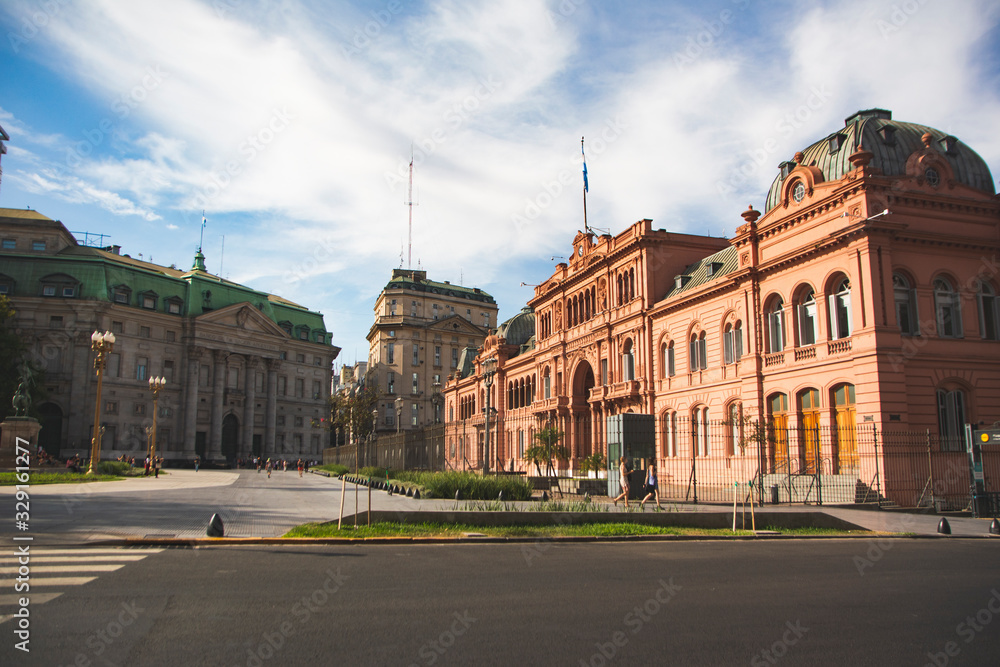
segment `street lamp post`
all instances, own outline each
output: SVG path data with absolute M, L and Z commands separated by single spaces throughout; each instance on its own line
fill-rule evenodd
M 496 371 L 497 361 L 496 357 L 490 357 L 482 362 L 482 369 L 486 390 L 485 394 L 484 419 L 484 447 L 483 474 L 486 475 L 489 469 L 490 453 L 490 422 L 491 388 Z
M 401 425 L 401 417 L 403 409 L 403 398 L 400 396 L 395 399 L 395 408 L 397 421 L 396 422 L 396 429 L 397 435 L 400 431 Z
M 376 442 L 377 437 L 376 432 L 378 417 L 378 412 L 377 408 L 372 410 L 372 418 L 373 418 L 371 431 L 370 436 L 370 440 L 373 447 Z M 371 460 L 367 463 L 371 464 Z
M 94 425 L 90 462 L 88 469 L 88 474 L 96 473 L 96 464 L 100 462 L 101 431 L 100 422 L 101 398 L 103 373 L 115 342 L 115 337 L 113 333 L 107 331 L 103 334 L 95 330 L 92 336 L 92 349 L 95 353 L 94 366 L 97 377 L 97 386 Z
M 161 389 L 165 386 L 166 380 L 162 377 L 151 377 L 149 380 L 149 387 L 153 394 L 153 417 L 152 434 L 150 442 L 150 463 L 154 471 L 154 476 L 159 476 L 156 472 L 156 425 L 158 413 L 157 404 L 158 406 L 158 395 Z

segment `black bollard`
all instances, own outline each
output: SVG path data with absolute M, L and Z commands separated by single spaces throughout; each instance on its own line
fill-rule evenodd
M 421 496 L 419 491 L 418 489 L 413 491 L 413 498 L 416 499 L 420 499 Z
M 212 515 L 205 534 L 209 537 L 224 537 L 224 525 L 220 516 L 217 513 Z
M 541 499 L 543 502 L 547 502 L 549 499 L 548 493 L 547 491 L 543 491 L 543 494 Z
M 952 531 L 949 523 L 947 518 L 941 518 L 937 528 L 937 533 L 945 535 L 951 535 Z
M 455 494 L 455 500 L 458 501 L 460 500 L 460 490 L 456 489 Z
M 998 519 L 994 518 L 990 526 L 990 534 L 995 535 L 1000 535 L 1000 522 Z
M 503 492 L 501 489 L 498 496 L 498 500 L 501 501 L 503 500 Z

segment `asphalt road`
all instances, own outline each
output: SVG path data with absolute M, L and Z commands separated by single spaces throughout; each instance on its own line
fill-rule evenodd
M 1000 665 L 1000 543 L 991 540 L 942 539 L 572 543 L 211 547 L 194 549 L 77 551 L 67 554 L 65 578 L 89 574 L 89 583 L 37 589 L 60 596 L 30 603 L 30 654 L 14 649 L 17 618 L 0 623 L 0 665 L 744 665 Z M 73 572 L 74 565 L 90 566 L 116 556 L 132 557 L 107 571 Z M 63 552 L 38 550 L 32 556 L 32 569 Z

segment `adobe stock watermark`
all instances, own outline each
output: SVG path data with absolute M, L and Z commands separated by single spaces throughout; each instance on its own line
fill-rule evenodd
M 42 29 L 49 25 L 54 18 L 60 15 L 65 7 L 70 6 L 68 0 L 45 0 L 29 14 L 22 17 L 20 23 L 20 29 L 16 32 L 8 30 L 7 37 L 14 54 L 18 54 L 22 46 L 36 37 Z
M 230 159 L 224 164 L 222 169 L 211 172 L 208 181 L 195 196 L 191 209 L 206 209 L 208 203 L 228 187 L 236 176 L 240 175 L 278 136 L 288 128 L 295 116 L 284 107 L 280 109 L 274 108 L 268 121 L 256 131 L 247 135 L 237 148 L 240 158 Z
M 298 621 L 298 626 L 286 618 L 278 625 L 274 631 L 262 633 L 257 645 L 247 648 L 245 666 L 250 667 L 262 667 L 265 663 L 274 658 L 296 632 L 299 626 L 304 625 L 325 606 L 329 603 L 332 597 L 337 594 L 349 578 L 338 570 L 327 569 L 325 581 L 308 595 L 304 596 L 292 606 L 289 613 Z
M 782 147 L 779 137 L 786 140 L 809 122 L 815 112 L 824 107 L 833 95 L 825 84 L 811 87 L 809 94 L 802 103 L 781 117 L 774 125 L 775 135 L 767 137 L 760 146 L 747 152 L 747 159 L 731 172 L 728 178 L 718 181 L 716 187 L 719 193 L 725 195 L 737 194 L 737 188 L 742 186 L 763 166 L 770 161 L 772 156 Z
M 904 0 L 906 1 L 891 5 L 891 10 L 888 17 L 876 19 L 875 24 L 883 38 L 887 38 L 891 35 L 897 32 L 908 23 L 911 18 L 918 13 L 922 6 L 926 4 L 929 0 Z
M 104 654 L 146 610 L 138 606 L 134 600 L 129 602 L 122 602 L 120 610 L 110 621 L 93 633 L 88 636 L 84 642 L 93 657 L 98 658 Z M 89 665 L 93 663 L 87 652 L 81 650 L 70 664 L 77 665 Z
M 622 621 L 623 629 L 613 631 L 607 641 L 600 641 L 595 643 L 596 651 L 587 658 L 580 658 L 578 664 L 582 667 L 604 667 L 617 657 L 629 643 L 632 637 L 640 633 L 670 601 L 682 590 L 682 586 L 674 583 L 672 577 L 668 580 L 660 579 L 658 588 L 651 597 L 625 614 Z
M 785 629 L 780 638 L 769 647 L 763 649 L 754 655 L 750 662 L 752 667 L 765 667 L 776 664 L 787 655 L 790 649 L 801 641 L 810 628 L 803 627 L 800 619 L 794 622 L 786 621 Z
M 436 127 L 424 137 L 413 143 L 411 160 L 418 168 L 447 140 L 449 135 L 457 130 L 481 110 L 487 101 L 504 83 L 495 76 L 490 75 L 478 80 L 478 86 L 468 95 L 451 105 L 442 115 L 444 125 Z M 401 156 L 397 162 L 396 172 L 386 171 L 384 177 L 388 187 L 392 190 L 397 186 L 408 183 L 410 160 Z
M 1000 591 L 996 587 L 990 591 L 990 596 L 982 608 L 973 615 L 969 615 L 955 626 L 955 634 L 967 644 L 972 643 L 978 635 L 984 632 L 994 619 L 995 615 L 1000 614 Z M 932 651 L 927 654 L 928 660 L 923 667 L 945 667 L 961 654 L 962 646 L 956 641 L 947 641 L 940 651 Z
M 371 18 L 361 26 L 355 27 L 349 43 L 341 46 L 342 55 L 349 59 L 361 53 L 372 45 L 373 41 L 393 22 L 396 16 L 402 12 L 403 6 L 399 0 L 390 0 L 383 9 L 373 10 L 369 13 Z
M 567 190 L 583 187 L 582 167 L 583 157 L 581 153 L 574 151 L 574 156 L 568 161 L 577 168 L 560 170 L 552 180 L 543 181 L 540 185 L 540 191 L 532 197 L 527 197 L 521 210 L 511 215 L 511 220 L 518 232 L 533 222 Z M 587 145 L 588 156 L 595 157 L 604 153 L 624 132 L 630 125 L 619 115 L 606 120 L 598 138 L 591 140 Z
M 584 4 L 586 0 L 561 0 L 554 11 L 550 10 L 546 10 L 546 17 L 549 24 L 552 29 L 557 29 L 561 24 L 565 22 Z
M 447 628 L 434 639 L 423 644 L 418 651 L 418 655 L 422 662 L 412 662 L 409 667 L 420 667 L 421 664 L 429 666 L 436 664 L 455 644 L 457 640 L 467 632 L 477 620 L 466 610 L 462 612 L 453 612 L 453 619 Z
M 682 51 L 674 55 L 673 60 L 675 67 L 680 71 L 692 64 L 714 45 L 716 41 L 726 30 L 729 25 L 734 22 L 739 13 L 749 6 L 751 0 L 730 0 L 737 10 L 723 9 L 714 19 L 702 22 L 701 28 L 698 32 L 688 36 Z
M 122 121 L 137 108 L 148 99 L 151 93 L 158 88 L 169 75 L 159 65 L 147 66 L 144 74 L 139 82 L 112 102 L 110 107 Z M 65 165 L 71 169 L 76 168 L 114 133 L 116 122 L 109 118 L 103 118 L 95 128 L 82 131 L 84 139 L 71 144 L 66 150 Z

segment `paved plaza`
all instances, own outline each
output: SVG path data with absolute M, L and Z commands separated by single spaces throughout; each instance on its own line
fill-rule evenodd
M 296 471 L 266 473 L 252 470 L 175 470 L 158 478 L 144 477 L 108 482 L 30 486 L 31 520 L 29 532 L 39 544 L 68 545 L 123 538 L 201 538 L 213 513 L 222 516 L 227 537 L 279 537 L 294 526 L 304 523 L 336 520 L 344 498 L 344 517 L 368 510 L 369 489 L 346 482 L 346 494 L 341 480 L 307 472 L 301 479 Z M 764 506 L 768 512 L 821 511 L 870 530 L 935 536 L 940 516 L 929 514 L 793 505 Z M 371 509 L 396 512 L 446 510 L 450 512 L 467 508 L 465 503 L 452 500 L 419 500 L 372 490 Z M 964 517 L 948 517 L 954 535 L 988 536 L 990 520 Z M 731 513 L 732 507 L 722 505 L 663 502 L 668 511 Z M 0 487 L 0 502 L 13 504 L 15 487 Z M 594 501 L 607 504 L 607 512 L 624 512 L 623 507 L 610 505 L 603 497 Z M 0 534 L 11 534 L 12 524 L 3 526 Z M 649 503 L 644 512 L 654 512 Z

